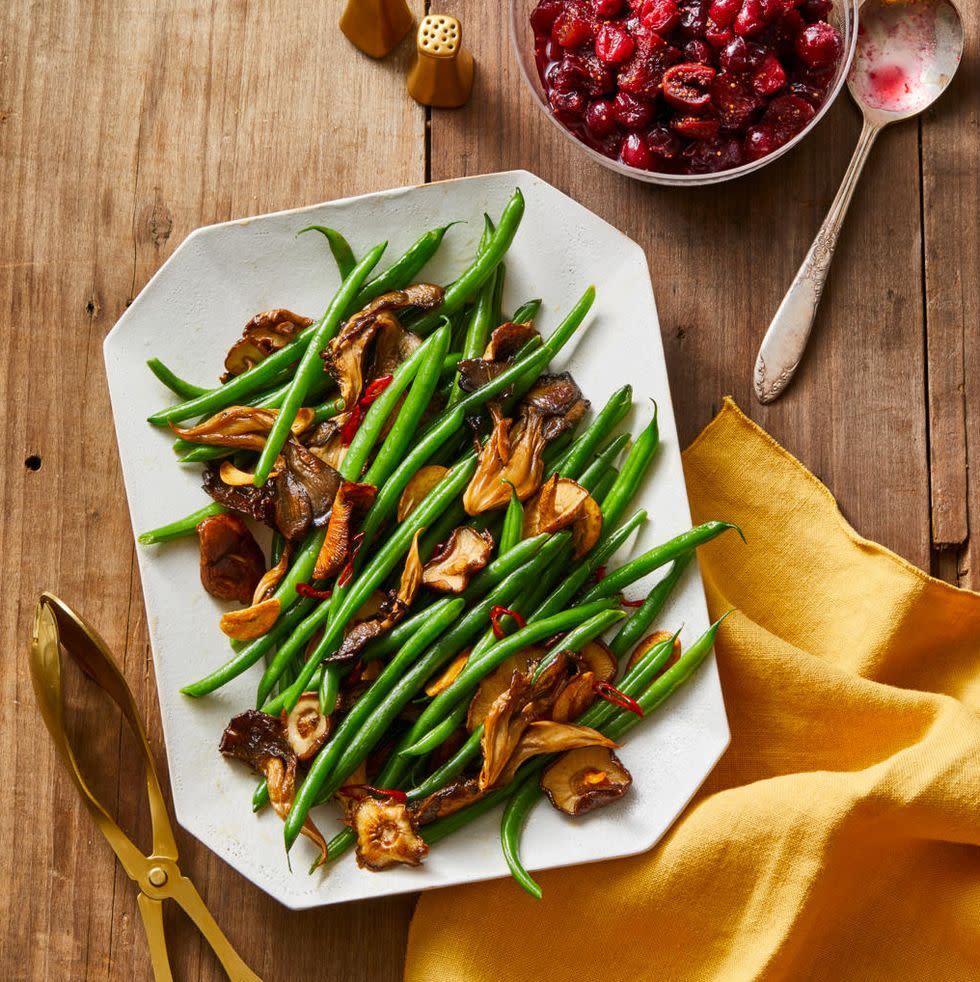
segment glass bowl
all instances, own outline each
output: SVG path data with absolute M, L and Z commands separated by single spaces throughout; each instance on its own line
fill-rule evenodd
M 537 106 L 557 129 L 582 152 L 599 164 L 619 174 L 645 182 L 670 186 L 703 186 L 730 181 L 757 171 L 792 150 L 817 126 L 839 94 L 848 75 L 854 56 L 857 39 L 858 9 L 862 0 L 833 0 L 834 6 L 828 20 L 842 33 L 843 55 L 824 102 L 808 125 L 784 145 L 769 155 L 735 168 L 715 173 L 690 175 L 649 171 L 629 166 L 606 156 L 586 145 L 556 119 L 550 109 L 537 70 L 534 53 L 534 38 L 529 18 L 538 0 L 510 0 L 510 30 L 512 43 L 521 72 Z

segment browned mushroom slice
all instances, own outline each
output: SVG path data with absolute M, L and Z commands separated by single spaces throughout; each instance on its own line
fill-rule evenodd
M 348 449 L 344 441 L 344 430 L 353 410 L 347 412 L 343 412 L 318 424 L 304 434 L 303 443 L 311 453 L 324 463 L 335 469 L 339 468 L 343 461 Z
M 481 791 L 501 783 L 503 773 L 513 773 L 510 763 L 524 742 L 526 734 L 532 722 L 548 716 L 567 675 L 568 657 L 559 652 L 553 661 L 535 679 L 531 667 L 523 673 L 515 672 L 508 688 L 495 701 L 483 721 L 484 729 L 481 741 L 483 763 L 479 778 Z
M 330 514 L 325 538 L 316 561 L 314 578 L 325 579 L 339 572 L 349 558 L 355 528 L 360 518 L 374 502 L 378 489 L 372 485 L 343 481 L 337 489 Z
M 448 472 L 448 468 L 440 465 L 429 465 L 419 469 L 408 482 L 403 491 L 399 501 L 397 512 L 397 519 L 399 523 L 403 522 L 432 490 L 445 476 Z
M 371 377 L 377 378 L 394 373 L 398 366 L 410 358 L 423 342 L 422 338 L 410 331 L 405 329 L 397 319 L 393 318 L 383 322 L 377 334 L 373 355 L 373 361 L 370 372 Z
M 582 397 L 581 391 L 571 375 L 566 372 L 555 375 L 542 375 L 523 400 L 521 410 L 522 415 L 536 414 L 542 418 L 544 439 L 549 443 L 577 424 L 588 409 L 590 403 Z
M 470 703 L 466 724 L 471 732 L 484 721 L 490 709 L 500 695 L 510 687 L 515 672 L 523 673 L 532 665 L 537 663 L 547 652 L 544 648 L 530 646 L 510 656 L 482 680 Z
M 240 610 L 228 612 L 221 616 L 219 626 L 222 632 L 232 640 L 245 641 L 253 640 L 265 634 L 275 623 L 282 608 L 279 599 L 272 597 Z
M 261 550 L 252 534 L 240 517 L 227 514 L 206 517 L 197 526 L 200 550 L 200 576 L 203 587 L 211 595 L 221 600 L 234 600 L 248 604 L 265 571 L 265 561 Z
M 458 365 L 460 388 L 466 392 L 471 392 L 484 386 L 507 368 L 510 361 L 525 343 L 538 334 L 530 323 L 516 324 L 508 321 L 494 330 L 481 357 L 461 360 Z M 506 399 L 507 390 L 501 395 Z
M 285 467 L 272 483 L 272 501 L 275 526 L 287 540 L 296 542 L 305 538 L 311 528 L 327 524 L 341 480 L 340 475 L 329 465 L 323 462 L 302 445 L 290 440 L 284 445 L 282 456 Z
M 577 816 L 621 798 L 632 784 L 632 776 L 611 748 L 592 746 L 569 751 L 564 754 L 542 773 L 541 786 L 555 808 L 571 816 Z
M 324 744 L 329 736 L 331 728 L 331 717 L 323 714 L 320 708 L 319 694 L 315 692 L 307 692 L 302 694 L 296 705 L 288 715 L 283 712 L 287 742 L 300 761 L 305 761 L 313 757 Z
M 220 411 L 201 423 L 189 428 L 170 427 L 180 438 L 203 445 L 260 451 L 264 448 L 267 436 L 275 423 L 279 410 L 244 406 L 232 406 Z M 298 410 L 290 429 L 294 436 L 304 432 L 313 421 L 314 410 L 304 406 Z
M 618 662 L 612 650 L 602 641 L 597 639 L 587 643 L 582 649 L 578 657 L 599 680 L 610 682 L 614 679 L 618 671 Z
M 425 565 L 423 573 L 423 584 L 437 590 L 450 593 L 460 593 L 467 588 L 473 574 L 485 568 L 488 562 L 494 546 L 494 538 L 488 530 L 480 532 L 469 526 L 460 526 L 453 531 L 447 543 Z
M 502 786 L 510 782 L 522 764 L 536 756 L 587 747 L 597 747 L 617 748 L 616 743 L 590 727 L 566 723 L 559 723 L 549 720 L 538 720 L 530 724 L 523 733 L 517 745 L 497 779 L 496 783 Z
M 425 825 L 454 813 L 482 798 L 486 792 L 480 790 L 477 778 L 458 778 L 440 790 L 435 792 L 416 804 L 413 808 L 418 825 Z
M 204 471 L 203 489 L 214 500 L 232 510 L 253 518 L 266 524 L 272 524 L 274 509 L 272 484 L 267 484 L 260 488 L 252 486 L 230 486 L 220 478 L 220 465 L 212 463 Z
M 278 308 L 259 313 L 246 323 L 242 336 L 229 350 L 224 363 L 227 372 L 220 378 L 223 383 L 251 368 L 290 342 L 304 328 L 312 324 L 312 320 L 282 308 Z
M 287 542 L 278 562 L 265 573 L 256 586 L 251 599 L 252 606 L 270 598 L 287 571 L 292 555 L 292 544 Z
M 626 672 L 630 671 L 645 654 L 653 647 L 669 640 L 674 636 L 668 631 L 657 631 L 645 638 L 637 644 L 627 663 Z M 671 657 L 664 670 L 679 659 L 681 652 L 681 643 L 679 637 L 674 640 Z
M 592 671 L 585 671 L 571 677 L 559 693 L 552 707 L 551 717 L 554 722 L 572 722 L 588 709 L 597 698 L 595 687 L 596 677 Z
M 368 796 L 351 803 L 348 813 L 347 823 L 357 834 L 356 859 L 358 866 L 376 871 L 382 871 L 399 864 L 418 866 L 428 852 L 428 846 L 418 835 L 415 817 L 407 805 L 391 800 L 381 800 Z
M 591 549 L 598 540 L 602 529 L 602 511 L 587 490 L 573 480 L 553 474 L 541 487 L 529 504 L 524 515 L 523 536 L 530 537 L 544 532 L 552 533 L 571 527 L 573 532 L 574 558 L 579 558 Z
M 234 717 L 223 732 L 219 746 L 220 753 L 244 762 L 265 776 L 268 784 L 270 801 L 277 815 L 284 821 L 287 817 L 295 796 L 297 759 L 285 736 L 282 720 L 257 710 L 250 709 Z M 327 843 L 310 818 L 304 822 L 302 833 L 320 849 L 320 863 L 327 860 Z
M 446 669 L 427 685 L 424 691 L 426 695 L 432 698 L 449 688 L 465 667 L 469 657 L 470 649 L 466 649 L 455 657 Z
M 402 573 L 398 590 L 390 593 L 381 604 L 378 613 L 354 624 L 347 632 L 338 652 L 324 660 L 334 662 L 347 662 L 356 658 L 368 643 L 391 629 L 403 618 L 414 600 L 422 583 L 422 566 L 419 554 L 419 539 L 423 530 L 419 529 L 415 534 Z

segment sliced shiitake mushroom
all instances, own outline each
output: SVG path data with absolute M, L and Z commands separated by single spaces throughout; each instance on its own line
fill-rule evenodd
M 402 493 L 397 510 L 397 519 L 399 523 L 403 522 L 420 503 L 445 476 L 449 472 L 446 467 L 439 465 L 429 465 L 419 469 L 409 481 Z
M 297 768 L 297 757 L 287 741 L 281 719 L 251 708 L 234 717 L 223 732 L 219 746 L 221 754 L 241 760 L 266 777 L 268 785 L 270 801 L 277 815 L 285 821 L 294 800 Z M 302 834 L 311 840 L 320 851 L 319 863 L 327 860 L 327 842 L 309 817 L 302 826 Z
M 226 373 L 220 378 L 223 383 L 253 367 L 268 356 L 286 345 L 304 328 L 312 324 L 312 320 L 282 308 L 278 308 L 258 313 L 246 323 L 242 336 L 229 350 L 224 362 Z
M 555 808 L 571 816 L 577 816 L 621 798 L 629 788 L 633 778 L 615 753 L 607 747 L 591 746 L 569 751 L 564 754 L 542 773 L 541 786 Z
M 339 572 L 350 557 L 351 545 L 359 519 L 372 505 L 378 491 L 374 485 L 343 481 L 337 489 L 328 521 L 326 534 L 315 564 L 314 578 L 325 579 Z
M 369 796 L 351 802 L 348 809 L 347 824 L 357 833 L 356 858 L 358 866 L 376 871 L 382 871 L 399 864 L 418 866 L 428 852 L 428 847 L 418 834 L 415 816 L 406 804 L 390 800 L 382 800 Z
M 596 677 L 592 671 L 585 671 L 576 674 L 569 679 L 559 693 L 552 708 L 551 715 L 552 720 L 556 722 L 572 722 L 589 708 L 597 698 L 595 690 Z
M 653 633 L 638 643 L 631 654 L 626 667 L 628 673 L 650 649 L 671 639 L 674 635 L 669 632 L 661 630 Z M 671 657 L 665 669 L 677 661 L 681 654 L 681 643 L 679 637 L 674 640 Z
M 535 756 L 594 746 L 616 748 L 616 743 L 590 727 L 567 723 L 558 723 L 551 720 L 536 720 L 527 727 L 510 757 L 494 783 L 503 787 L 511 781 L 522 764 Z
M 331 717 L 321 713 L 319 696 L 318 692 L 304 692 L 288 716 L 283 711 L 286 739 L 299 761 L 310 760 L 324 744 L 329 736 L 331 728 Z
M 607 644 L 600 639 L 596 639 L 587 643 L 581 650 L 578 657 L 599 680 L 610 682 L 615 678 L 618 671 L 618 662 L 614 654 Z
M 447 668 L 425 687 L 425 694 L 432 698 L 449 688 L 466 666 L 471 649 L 468 648 L 456 656 L 450 663 Z
M 472 731 L 484 721 L 490 709 L 499 696 L 509 689 L 515 672 L 523 673 L 532 665 L 537 663 L 547 652 L 544 648 L 530 646 L 510 656 L 482 680 L 470 703 L 466 723 L 468 729 Z
M 530 323 L 517 324 L 508 321 L 494 330 L 484 351 L 480 358 L 463 359 L 458 363 L 459 381 L 460 388 L 465 392 L 472 392 L 487 384 L 504 371 L 513 357 L 527 341 L 538 334 Z M 500 397 L 506 399 L 511 390 L 507 388 Z
M 240 610 L 227 612 L 220 617 L 219 626 L 222 632 L 231 639 L 238 641 L 249 641 L 264 635 L 276 623 L 282 606 L 278 598 L 272 597 Z
M 473 574 L 485 568 L 489 561 L 494 545 L 493 535 L 487 530 L 480 532 L 469 526 L 461 526 L 454 529 L 447 543 L 425 564 L 422 583 L 436 590 L 452 593 L 460 593 L 466 589 Z
M 231 406 L 220 411 L 201 423 L 189 428 L 171 427 L 180 438 L 199 444 L 237 449 L 262 450 L 280 410 L 245 406 Z M 315 411 L 307 406 L 298 410 L 290 431 L 294 436 L 303 433 L 313 421 Z
M 284 445 L 282 456 L 284 467 L 272 483 L 272 498 L 275 527 L 290 541 L 301 541 L 313 527 L 322 527 L 327 523 L 341 479 L 339 473 L 302 445 L 291 440 Z
M 480 790 L 477 778 L 458 778 L 445 787 L 435 792 L 416 804 L 413 809 L 418 824 L 424 825 L 453 814 L 484 796 L 485 792 Z
M 523 536 L 530 537 L 544 532 L 552 533 L 571 527 L 573 536 L 574 558 L 579 558 L 590 550 L 599 539 L 602 529 L 602 513 L 599 506 L 586 489 L 570 479 L 554 474 L 545 482 L 526 508 L 524 515 Z
M 220 465 L 213 461 L 204 471 L 202 488 L 214 500 L 232 510 L 269 525 L 273 525 L 274 507 L 272 483 L 261 487 L 249 486 L 232 486 L 223 481 L 220 476 Z
M 220 600 L 237 600 L 242 603 L 249 603 L 265 571 L 264 556 L 254 537 L 240 517 L 233 515 L 221 514 L 205 518 L 197 526 L 200 550 L 200 576 L 203 587 L 210 594 Z

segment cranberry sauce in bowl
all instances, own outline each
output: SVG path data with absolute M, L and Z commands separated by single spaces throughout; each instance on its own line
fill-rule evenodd
M 830 20 L 833 0 L 538 0 L 529 17 L 534 43 L 534 60 L 550 113 L 575 137 L 602 155 L 636 170 L 677 175 L 710 175 L 760 161 L 792 142 L 812 122 L 827 99 L 839 90 L 846 42 Z

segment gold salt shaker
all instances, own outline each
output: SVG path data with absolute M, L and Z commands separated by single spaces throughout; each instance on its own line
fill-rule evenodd
M 392 51 L 410 31 L 414 18 L 405 0 L 349 0 L 339 23 L 340 29 L 357 48 L 372 57 L 382 58 Z
M 450 15 L 430 14 L 423 19 L 418 29 L 416 57 L 408 76 L 408 90 L 413 99 L 423 105 L 440 108 L 457 108 L 466 103 L 472 90 L 474 71 L 473 57 L 462 46 L 462 29 L 459 21 Z

